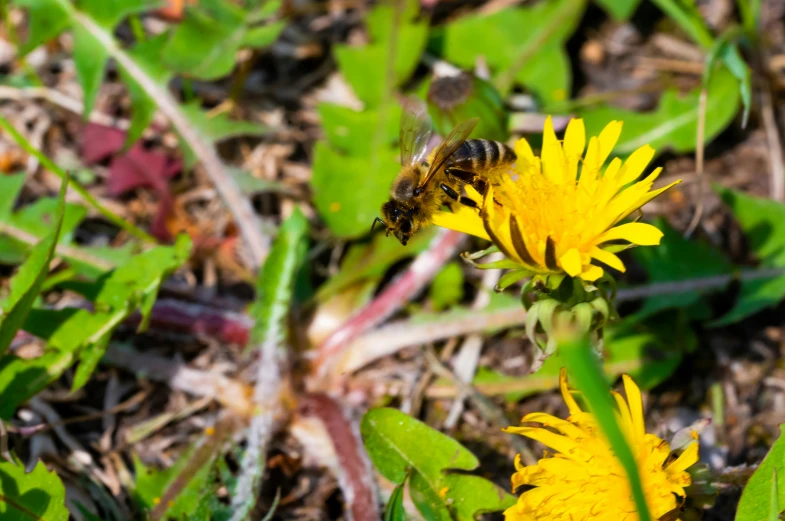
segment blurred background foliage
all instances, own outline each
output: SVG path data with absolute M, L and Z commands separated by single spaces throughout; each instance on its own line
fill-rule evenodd
M 268 254 L 241 337 L 258 321 L 251 341 L 266 362 L 310 348 L 318 352 L 340 325 L 355 320 L 390 288 L 406 280 L 409 259 L 428 260 L 445 236 L 433 228 L 423 231 L 406 246 L 369 229 L 400 167 L 398 137 L 402 95 L 415 94 L 426 100 L 438 133 L 444 135 L 461 120 L 479 117 L 473 136 L 510 142 L 523 135 L 537 148 L 545 115 L 552 114 L 560 131 L 570 116 L 584 118 L 588 135 L 597 135 L 610 120 L 624 120 L 624 130 L 613 154 L 623 157 L 646 143 L 657 149 L 658 165 L 689 161 L 684 188 L 655 210 L 663 244 L 630 253 L 635 268 L 619 282 L 620 319 L 606 331 L 604 368 L 610 383 L 626 372 L 645 390 L 712 371 L 704 352 L 714 335 L 744 336 L 777 323 L 785 293 L 785 197 L 776 184 L 782 156 L 771 155 L 771 187 L 748 191 L 725 179 L 747 159 L 742 153 L 710 179 L 704 161 L 737 149 L 748 134 L 766 127 L 777 80 L 767 61 L 783 42 L 769 42 L 761 31 L 768 11 L 779 25 L 776 2 L 737 0 L 722 24 L 708 23 L 709 0 L 554 0 L 477 3 L 467 7 L 409 0 L 375 2 L 344 8 L 331 3 L 204 0 L 182 2 L 155 0 L 4 0 L 2 4 L 3 32 L 10 55 L 0 77 L 0 123 L 6 143 L 25 154 L 23 161 L 3 160 L 0 181 L 0 260 L 6 268 L 0 334 L 0 417 L 14 425 L 28 406 L 47 422 L 45 399 L 107 380 L 100 362 L 115 366 L 156 319 L 154 308 L 161 290 L 171 299 L 182 293 L 165 286 L 173 274 L 187 272 L 190 288 L 218 276 L 224 297 L 232 296 L 244 314 L 261 260 L 243 249 L 250 228 L 264 237 L 258 250 Z M 74 518 L 87 519 L 239 519 L 238 512 L 275 511 L 281 495 L 259 486 L 267 462 L 210 431 L 192 431 L 163 471 L 136 456 L 121 465 L 115 487 L 129 493 L 122 500 L 90 465 L 62 464 L 76 479 L 63 481 L 39 464 L 28 475 L 20 471 L 18 456 L 0 463 L 0 501 L 0 514 L 14 520 L 28 510 L 46 521 L 69 518 L 62 499 L 67 493 Z M 431 427 L 445 416 L 436 408 L 418 416 L 383 407 L 369 412 L 359 425 L 370 459 L 389 484 L 386 518 L 473 519 L 476 513 L 504 509 L 514 498 L 498 488 L 498 475 L 466 475 L 485 464 L 461 444 Z M 361 359 L 374 337 L 345 342 L 345 369 L 350 372 L 405 347 L 439 342 L 440 361 L 448 361 L 456 346 L 449 333 L 427 336 L 463 324 L 466 334 L 486 335 L 503 354 L 524 342 L 519 300 L 510 293 L 491 294 L 479 308 L 474 303 L 484 283 L 469 264 L 453 259 L 452 250 L 436 266 L 422 298 L 413 290 L 393 309 L 378 313 L 382 337 L 377 358 Z M 473 406 L 495 421 L 556 387 L 562 359 L 553 355 L 535 375 L 513 370 L 492 354 L 470 372 Z M 79 124 L 70 121 L 44 139 L 20 123 L 23 104 L 39 98 L 56 106 L 63 87 L 48 69 L 55 64 L 74 73 L 65 96 L 78 99 Z M 611 62 L 615 44 L 635 60 L 661 60 L 655 82 L 634 84 L 619 76 L 597 89 L 583 65 Z M 766 504 L 766 516 L 779 515 L 785 484 L 767 489 L 781 439 L 753 478 L 740 504 Z M 217 191 L 229 210 L 198 221 L 177 203 L 186 188 Z M 123 433 L 136 443 L 199 411 L 200 407 L 159 410 Z M 245 152 L 259 143 L 284 146 L 290 173 L 263 175 Z M 469 391 L 430 362 L 431 396 L 463 396 Z M 214 397 L 225 409 L 249 412 L 253 380 L 239 368 L 232 377 L 244 391 L 240 400 Z M 705 402 L 719 429 L 724 428 L 723 389 L 711 380 Z M 650 42 L 659 34 L 692 59 L 664 62 Z M 646 40 L 620 44 L 607 37 L 615 28 L 641 27 Z M 140 191 L 156 200 L 155 210 L 140 215 L 129 209 Z M 398 405 L 400 397 L 367 393 L 363 405 Z M 760 508 L 740 505 L 737 520 L 762 520 Z M 294 81 L 324 67 L 329 71 L 302 88 Z M 22 356 L 18 342 L 38 341 L 35 356 Z M 252 366 L 247 356 L 231 352 L 233 368 Z M 238 199 L 255 215 L 246 229 Z M 330 387 L 310 372 L 294 377 Z M 322 63 L 308 61 L 314 41 Z M 253 87 L 260 76 L 274 87 Z M 291 310 L 297 309 L 301 323 L 291 324 Z M 52 177 L 40 182 L 38 164 Z M 768 183 L 758 171 L 752 186 Z M 224 421 L 214 409 L 209 424 Z M 245 468 L 257 471 L 245 485 Z

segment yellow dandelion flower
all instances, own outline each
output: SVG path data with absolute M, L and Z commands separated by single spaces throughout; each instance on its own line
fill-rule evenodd
M 456 214 L 438 212 L 433 219 L 435 224 L 491 240 L 507 257 L 533 273 L 563 273 L 592 282 L 602 276 L 603 271 L 598 262 L 624 272 L 625 266 L 614 251 L 619 251 L 619 245 L 658 245 L 663 234 L 653 225 L 635 222 L 619 224 L 646 203 L 680 181 L 656 190 L 650 189 L 662 170 L 658 168 L 642 180 L 638 180 L 654 156 L 654 149 L 648 145 L 640 147 L 623 162 L 615 157 L 603 172 L 603 167 L 620 135 L 623 123 L 616 121 L 609 123 L 598 137 L 591 137 L 587 147 L 583 119 L 572 119 L 568 124 L 562 144 L 556 137 L 551 118 L 545 123 L 541 158 L 536 156 L 525 138 L 515 144 L 517 158 L 516 169 L 509 175 L 494 176 L 479 214 L 463 210 Z
M 561 391 L 571 415 L 565 420 L 543 413 L 528 414 L 521 421 L 538 423 L 542 426 L 509 427 L 504 431 L 520 434 L 540 442 L 556 452 L 545 456 L 534 465 L 523 466 L 518 455 L 515 462 L 516 472 L 512 477 L 513 490 L 524 485 L 535 487 L 522 493 L 517 503 L 505 511 L 505 521 L 582 521 L 633 521 L 639 519 L 626 473 L 601 432 L 593 416 L 581 410 L 566 382 L 566 374 L 563 369 L 560 376 Z M 670 444 L 654 435 L 646 433 L 640 389 L 626 374 L 623 381 L 627 399 L 613 391 L 613 397 L 618 408 L 617 419 L 635 455 L 649 509 L 653 519 L 660 519 L 668 513 L 667 519 L 679 520 L 676 515 L 692 479 L 685 469 L 698 462 L 698 443 L 691 442 L 678 458 L 671 457 Z

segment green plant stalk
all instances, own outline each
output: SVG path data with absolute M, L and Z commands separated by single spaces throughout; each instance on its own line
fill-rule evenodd
M 139 228 L 128 222 L 116 215 L 98 201 L 87 189 L 77 182 L 72 179 L 68 185 L 83 197 L 84 200 L 95 208 L 98 212 L 115 225 L 142 240 L 156 245 L 157 240 Z M 37 158 L 44 167 L 62 179 L 66 179 L 67 173 L 34 146 L 19 132 L 14 127 L 5 117 L 0 116 L 0 128 L 8 132 L 15 141 L 20 146 L 27 152 Z
M 129 16 L 128 20 L 132 31 L 135 38 L 137 42 L 142 42 L 147 39 L 144 27 L 138 14 Z
M 736 3 L 740 12 L 743 26 L 746 34 L 754 41 L 758 39 L 758 28 L 761 26 L 759 22 L 760 18 L 761 0 L 737 0 Z
M 610 444 L 614 453 L 621 463 L 627 473 L 636 507 L 641 521 L 652 521 L 647 505 L 641 479 L 633 452 L 616 420 L 609 387 L 593 352 L 588 337 L 559 341 L 559 350 L 567 366 L 568 374 L 575 380 L 577 387 L 583 394 L 593 414 Z
M 714 38 L 700 17 L 696 12 L 689 12 L 685 6 L 677 0 L 653 0 L 654 3 L 667 15 L 672 19 L 699 45 L 706 51 L 710 49 L 714 44 Z

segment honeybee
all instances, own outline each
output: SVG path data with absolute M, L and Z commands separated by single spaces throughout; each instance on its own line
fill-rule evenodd
M 476 209 L 479 203 L 461 193 L 464 184 L 469 184 L 482 194 L 493 175 L 512 165 L 517 158 L 512 149 L 500 142 L 481 139 L 466 140 L 479 119 L 475 118 L 459 123 L 437 148 L 426 158 L 427 146 L 433 131 L 425 103 L 417 99 L 408 99 L 401 116 L 400 133 L 401 163 L 402 169 L 392 184 L 390 198 L 381 208 L 382 217 L 375 218 L 374 225 L 379 223 L 386 227 L 386 235 L 392 234 L 405 246 L 410 237 L 431 222 L 432 215 L 446 204 L 459 203 Z

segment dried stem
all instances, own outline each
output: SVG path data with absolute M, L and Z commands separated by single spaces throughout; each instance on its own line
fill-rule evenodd
M 84 111 L 84 105 L 81 101 L 48 87 L 34 87 L 18 88 L 0 85 L 0 100 L 10 100 L 21 101 L 33 99 L 41 99 L 81 116 Z M 93 110 L 89 117 L 89 121 L 98 124 L 123 130 L 127 130 L 130 126 L 130 122 L 126 119 L 116 118 Z
M 472 312 L 470 321 L 465 314 L 447 313 L 427 322 L 403 320 L 392 323 L 359 337 L 347 347 L 338 366 L 340 372 L 352 372 L 382 357 L 391 355 L 404 348 L 454 337 L 489 330 L 502 329 L 524 325 L 526 313 L 516 302 L 508 307 L 485 311 Z M 639 287 L 620 289 L 615 302 L 632 301 L 657 296 L 670 295 L 693 291 L 701 291 L 722 288 L 734 280 L 747 281 L 785 275 L 785 268 L 772 268 L 725 275 L 712 276 L 681 281 L 656 283 Z
M 705 126 L 707 98 L 707 89 L 703 88 L 700 93 L 699 101 L 695 157 L 696 167 L 696 174 L 698 181 L 698 194 L 695 212 L 691 221 L 685 233 L 685 237 L 690 237 L 698 227 L 703 214 L 704 209 L 703 200 L 705 187 L 704 174 Z
M 326 370 L 325 362 L 345 349 L 359 335 L 380 324 L 419 293 L 447 261 L 454 256 L 465 236 L 461 233 L 449 230 L 441 230 L 433 240 L 428 250 L 419 255 L 406 271 L 390 283 L 386 289 L 369 304 L 357 312 L 324 341 L 318 348 L 319 356 L 317 367 L 322 371 Z

